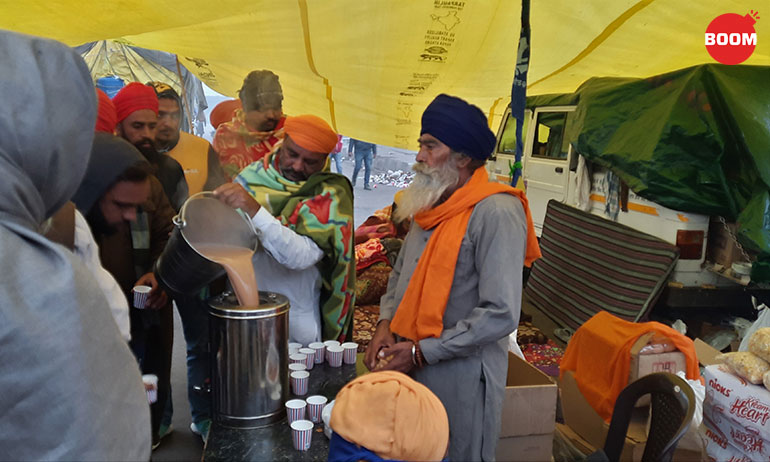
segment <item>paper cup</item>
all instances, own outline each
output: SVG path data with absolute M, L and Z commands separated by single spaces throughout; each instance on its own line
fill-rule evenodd
M 291 357 L 291 355 L 299 353 L 299 349 L 295 348 L 290 348 L 288 349 L 288 353 Z
M 354 342 L 346 342 L 341 345 L 343 349 L 343 362 L 346 364 L 355 364 L 356 360 L 356 356 L 358 347 L 358 344 Z
M 288 369 L 289 367 L 289 375 L 293 372 L 302 371 L 306 371 L 307 369 L 304 363 L 292 363 L 294 364 L 289 364 Z
M 339 346 L 341 345 L 340 342 L 339 342 L 335 340 L 328 340 L 323 342 L 326 347 L 327 348 L 331 346 Z
M 302 348 L 299 350 L 299 354 L 303 354 L 306 355 L 305 366 L 306 364 L 307 370 L 312 370 L 314 363 L 315 350 L 314 350 L 310 348 Z
M 290 362 L 290 364 L 300 363 L 306 365 L 306 361 L 307 357 L 305 354 L 300 353 L 296 353 L 289 356 Z
M 300 420 L 304 420 L 306 415 L 307 404 L 304 400 L 298 399 L 293 399 L 286 402 L 285 405 L 288 420 L 289 424 L 296 421 Z
M 315 351 L 314 360 L 315 364 L 319 364 L 324 362 L 325 354 L 325 350 L 326 346 L 321 342 L 313 342 L 307 346 Z
M 322 419 L 321 415 L 324 407 L 327 404 L 328 400 L 326 397 L 319 395 L 315 395 L 310 397 L 306 399 L 307 405 L 307 413 L 309 420 L 315 423 L 321 423 Z
M 308 391 L 308 386 L 310 373 L 306 371 L 298 371 L 290 373 L 290 379 L 292 391 L 294 395 L 301 396 L 306 395 Z
M 133 287 L 133 292 L 134 299 L 133 303 L 134 307 L 138 309 L 144 309 L 146 306 L 148 297 L 152 289 L 150 286 L 141 285 Z
M 299 343 L 295 342 L 290 342 L 288 343 L 288 347 L 291 351 L 291 349 L 298 350 L 301 348 L 303 348 L 303 345 Z
M 329 366 L 334 367 L 341 367 L 343 359 L 343 353 L 344 349 L 340 346 L 330 346 L 326 348 L 327 355 L 327 359 Z
M 145 387 L 148 401 L 151 404 L 157 402 L 158 384 L 158 377 L 153 374 L 148 374 L 141 376 Z
M 307 451 L 310 446 L 312 438 L 313 422 L 306 420 L 293 421 L 290 425 L 292 430 L 292 440 L 294 448 L 299 451 Z

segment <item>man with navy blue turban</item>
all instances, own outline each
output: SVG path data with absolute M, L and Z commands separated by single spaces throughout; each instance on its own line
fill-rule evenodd
M 424 111 L 413 183 L 405 190 L 396 213 L 399 219 L 412 217 L 413 221 L 389 280 L 386 294 L 382 298 L 377 329 L 366 353 L 365 363 L 371 370 L 394 370 L 406 373 L 435 393 L 446 408 L 450 431 L 449 460 L 494 460 L 507 372 L 508 335 L 518 326 L 523 265 L 529 266 L 540 254 L 526 198 L 521 191 L 506 185 L 490 182 L 484 164 L 494 148 L 495 138 L 482 111 L 462 99 L 441 94 Z

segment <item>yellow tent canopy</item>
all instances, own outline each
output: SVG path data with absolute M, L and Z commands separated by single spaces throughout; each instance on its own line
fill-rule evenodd
M 93 41 L 112 39 L 136 46 L 178 54 L 179 61 L 213 89 L 234 97 L 249 70 L 270 69 L 279 74 L 285 95 L 284 109 L 289 114 L 312 113 L 327 119 L 338 132 L 385 145 L 414 149 L 423 109 L 435 95 L 444 92 L 463 97 L 488 112 L 491 126 L 497 125 L 510 99 L 520 25 L 520 1 L 514 0 L 158 0 L 77 0 L 0 2 L 0 28 L 53 38 L 74 46 Z M 704 31 L 713 18 L 724 13 L 746 14 L 768 3 L 742 0 L 597 0 L 579 2 L 572 0 L 531 1 L 531 57 L 528 94 L 571 92 L 592 76 L 644 77 L 696 64 L 714 62 L 704 47 Z M 755 52 L 745 64 L 770 64 L 770 17 L 754 24 L 758 38 Z

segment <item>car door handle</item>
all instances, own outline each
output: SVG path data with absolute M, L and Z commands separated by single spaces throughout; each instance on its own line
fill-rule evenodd
M 561 167 L 556 167 L 555 170 L 556 173 L 563 173 L 563 168 Z

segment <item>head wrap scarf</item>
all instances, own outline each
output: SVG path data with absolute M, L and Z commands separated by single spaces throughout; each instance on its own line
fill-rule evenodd
M 0 275 L 0 289 L 4 301 L 0 305 L 0 399 L 0 446 L 3 460 L 147 460 L 150 455 L 150 431 L 136 431 L 150 426 L 149 412 L 138 366 L 107 308 L 108 302 L 88 269 L 70 251 L 38 234 L 38 226 L 69 200 L 85 173 L 94 134 L 97 104 L 93 83 L 83 59 L 74 51 L 61 43 L 0 30 L 0 134 L 0 252 L 9 268 Z
M 210 122 L 215 130 L 223 123 L 232 121 L 236 110 L 241 108 L 241 102 L 237 99 L 223 101 L 216 105 L 210 114 Z
M 97 133 L 93 141 L 92 152 L 87 168 L 86 174 L 78 189 L 73 196 L 72 200 L 80 211 L 85 215 L 89 213 L 94 205 L 115 182 L 118 177 L 130 166 L 143 163 L 149 165 L 146 160 L 136 148 L 124 139 L 105 133 Z
M 95 131 L 108 133 L 112 134 L 114 132 L 117 121 L 117 115 L 115 107 L 112 101 L 106 93 L 97 87 L 96 91 L 98 99 L 98 111 Z
M 367 374 L 350 382 L 338 392 L 332 412 L 330 424 L 334 432 L 349 442 L 368 449 L 383 459 L 411 461 L 438 461 L 444 458 L 449 444 L 449 426 L 447 414 L 440 400 L 426 387 L 402 373 L 393 371 L 384 371 Z M 336 460 L 330 449 L 329 460 Z
M 155 90 L 151 87 L 142 84 L 137 82 L 132 82 L 119 91 L 113 100 L 116 110 L 118 123 L 122 121 L 131 114 L 139 110 L 147 109 L 152 110 L 157 116 L 158 112 L 158 99 Z
M 303 148 L 313 152 L 328 154 L 335 148 L 338 140 L 338 136 L 330 126 L 322 119 L 313 115 L 302 115 L 287 117 L 284 125 L 285 133 L 298 145 Z
M 483 160 L 487 159 L 494 149 L 496 138 L 488 126 L 487 119 L 479 108 L 459 98 L 440 93 L 429 105 L 423 113 L 421 135 L 426 133 L 433 136 L 456 152 L 460 152 L 476 159 Z

